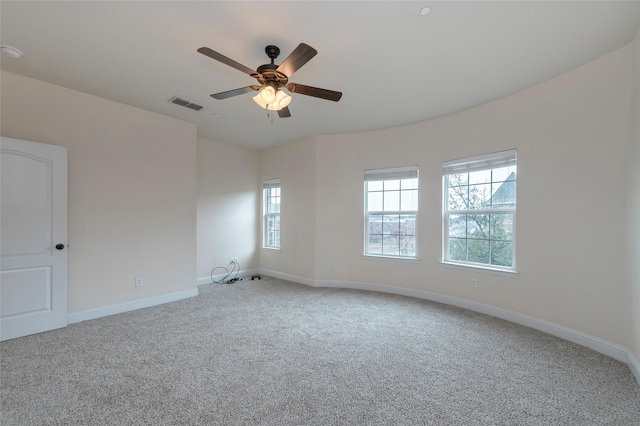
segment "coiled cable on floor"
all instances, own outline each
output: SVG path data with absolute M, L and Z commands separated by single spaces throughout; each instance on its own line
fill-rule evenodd
M 210 275 L 211 283 L 222 284 L 230 284 L 240 280 L 239 274 L 240 270 L 240 266 L 238 262 L 232 262 L 233 266 L 230 272 L 227 267 L 221 266 L 214 267 L 211 271 Z M 219 280 L 215 280 L 213 276 L 215 271 L 219 269 L 224 269 L 225 273 L 224 277 Z M 235 277 L 228 280 L 228 278 L 235 272 Z

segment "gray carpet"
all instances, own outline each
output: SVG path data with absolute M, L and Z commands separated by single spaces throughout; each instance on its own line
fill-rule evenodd
M 626 365 L 593 351 L 546 334 L 474 312 L 407 297 L 351 290 L 316 289 L 272 278 L 201 287 L 199 297 L 77 324 L 66 328 L 0 343 L 2 426 L 13 425 L 524 425 L 640 425 L 640 387 Z

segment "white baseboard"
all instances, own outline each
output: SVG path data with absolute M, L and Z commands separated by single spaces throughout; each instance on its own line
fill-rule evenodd
M 319 287 L 316 280 L 307 278 L 285 273 L 260 268 L 259 273 L 269 276 L 306 285 L 314 287 Z
M 640 384 L 640 365 L 631 352 L 626 348 L 608 341 L 553 323 L 544 320 L 501 308 L 460 298 L 414 289 L 352 281 L 318 280 L 262 269 L 259 271 L 265 275 L 287 280 L 315 287 L 330 287 L 374 291 L 408 296 L 432 301 L 467 309 L 499 318 L 545 332 L 571 342 L 588 347 L 596 351 L 628 364 Z
M 167 294 L 125 303 L 71 313 L 68 314 L 68 324 L 71 324 L 112 315 L 126 312 L 158 305 L 196 296 L 198 295 L 198 288 Z
M 638 383 L 640 383 L 640 363 L 633 353 L 630 349 L 627 349 L 627 364 L 628 364 Z
M 219 274 L 215 275 L 197 278 L 197 286 L 212 284 L 212 277 L 214 281 L 219 281 L 223 279 L 228 274 Z M 237 276 L 242 277 L 248 276 L 259 273 L 257 269 L 250 269 L 246 270 L 241 270 Z M 235 272 L 228 278 L 232 278 L 236 276 Z

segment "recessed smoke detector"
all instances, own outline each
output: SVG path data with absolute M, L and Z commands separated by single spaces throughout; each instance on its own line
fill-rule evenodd
M 427 6 L 425 7 L 423 7 L 420 11 L 420 15 L 424 16 L 428 15 L 431 11 L 431 8 Z
M 18 49 L 14 47 L 5 45 L 1 45 L 0 48 L 1 53 L 6 56 L 15 59 L 17 59 L 21 57 L 23 53 Z
M 194 103 L 175 96 L 168 100 L 170 102 L 174 104 L 182 106 L 197 111 L 199 111 L 205 108 L 205 107 Z

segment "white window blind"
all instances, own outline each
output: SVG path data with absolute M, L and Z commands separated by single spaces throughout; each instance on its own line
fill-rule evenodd
M 501 152 L 464 159 L 448 161 L 443 163 L 443 175 L 466 173 L 503 167 L 515 166 L 517 162 L 517 150 L 509 150 Z
M 365 170 L 365 181 L 381 181 L 385 180 L 408 179 L 414 179 L 418 177 L 418 166 L 409 166 L 407 167 L 393 168 L 389 169 L 377 170 Z
M 281 184 L 280 179 L 272 179 L 263 182 L 263 189 L 272 188 L 279 188 Z

